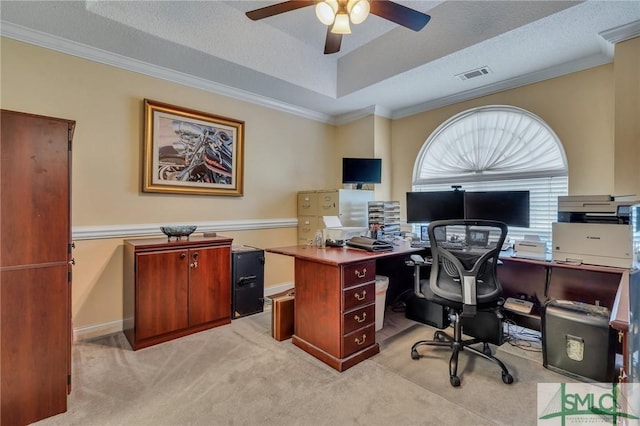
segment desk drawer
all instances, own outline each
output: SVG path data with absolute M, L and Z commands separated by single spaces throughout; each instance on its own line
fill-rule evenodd
M 362 286 L 352 287 L 343 291 L 343 307 L 342 312 L 346 312 L 354 308 L 363 306 L 375 302 L 375 283 L 371 283 Z
M 375 342 L 375 323 L 368 326 L 357 330 L 344 336 L 343 341 L 343 358 L 374 344 Z
M 343 314 L 343 326 L 344 334 L 347 334 L 362 327 L 367 326 L 374 323 L 375 309 L 375 303 L 367 306 L 351 311 L 347 313 Z
M 347 288 L 375 280 L 375 261 L 364 262 L 345 266 L 343 270 L 343 288 Z

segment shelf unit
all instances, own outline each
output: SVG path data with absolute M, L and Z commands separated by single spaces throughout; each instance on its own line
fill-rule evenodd
M 368 223 L 370 230 L 372 226 L 377 225 L 381 228 L 381 234 L 378 234 L 378 238 L 385 239 L 389 239 L 401 235 L 400 224 L 400 205 L 399 201 L 370 201 L 368 204 Z

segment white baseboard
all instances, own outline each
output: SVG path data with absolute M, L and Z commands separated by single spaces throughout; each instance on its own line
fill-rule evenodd
M 287 283 L 283 283 L 265 288 L 264 292 L 264 296 L 267 297 L 278 293 L 283 292 L 295 286 L 293 282 L 289 282 Z
M 123 331 L 123 320 L 115 320 L 107 323 L 103 323 L 84 327 L 73 328 L 73 341 L 78 342 L 87 340 Z
M 84 327 L 73 328 L 73 342 L 80 342 L 123 331 L 123 320 L 117 320 Z M 289 282 L 287 283 L 283 283 L 265 288 L 264 293 L 265 299 L 272 295 L 282 292 L 294 287 L 294 282 Z

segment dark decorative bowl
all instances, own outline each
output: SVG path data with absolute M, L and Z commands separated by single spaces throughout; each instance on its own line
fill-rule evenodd
M 197 226 L 186 225 L 184 226 L 163 226 L 159 229 L 166 235 L 167 235 L 169 242 L 173 236 L 178 240 L 182 237 L 186 237 L 188 241 L 190 235 L 196 230 Z

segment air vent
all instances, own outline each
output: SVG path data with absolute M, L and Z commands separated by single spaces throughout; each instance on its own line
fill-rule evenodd
M 472 70 L 456 75 L 459 79 L 464 80 L 462 81 L 487 75 L 491 73 L 491 71 L 489 67 L 486 66 Z

